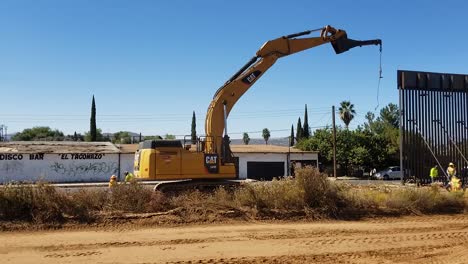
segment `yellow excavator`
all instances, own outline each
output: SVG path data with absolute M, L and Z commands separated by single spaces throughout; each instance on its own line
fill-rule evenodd
M 181 140 L 149 140 L 141 142 L 135 155 L 134 168 L 134 174 L 138 180 L 153 181 L 161 181 L 156 185 L 155 190 L 180 189 L 191 187 L 198 187 L 230 185 L 238 185 L 238 160 L 233 155 L 230 149 L 230 141 L 227 129 L 227 118 L 234 105 L 247 90 L 280 58 L 328 43 L 332 45 L 337 55 L 357 46 L 376 45 L 382 45 L 382 41 L 378 39 L 362 41 L 348 39 L 346 31 L 327 26 L 322 28 L 289 35 L 268 41 L 259 49 L 254 57 L 238 71 L 222 86 L 216 92 L 208 108 L 205 123 L 205 129 L 206 135 L 194 141 L 188 137 Z M 320 36 L 297 38 L 320 31 Z

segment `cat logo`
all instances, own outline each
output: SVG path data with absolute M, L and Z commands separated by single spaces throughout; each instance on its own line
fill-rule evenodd
M 247 84 L 251 84 L 261 75 L 261 71 L 257 70 L 251 73 L 247 76 L 242 79 L 242 83 L 243 82 Z
M 218 155 L 216 154 L 205 154 L 205 166 L 207 169 L 209 173 L 218 173 Z

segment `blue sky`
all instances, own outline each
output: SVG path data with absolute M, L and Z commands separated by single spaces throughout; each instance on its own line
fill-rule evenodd
M 357 115 L 349 127 L 354 128 L 363 122 L 365 113 L 392 102 L 397 103 L 396 71 L 400 69 L 457 73 L 468 73 L 468 41 L 466 12 L 468 5 L 465 1 L 205 1 L 97 1 L 75 0 L 40 1 L 2 0 L 0 6 L 0 123 L 8 126 L 9 132 L 16 132 L 33 126 L 46 125 L 68 133 L 89 131 L 89 117 L 92 94 L 96 97 L 98 127 L 107 132 L 126 130 L 148 134 L 189 134 L 192 111 L 197 113 L 197 132 L 203 135 L 206 110 L 216 90 L 253 56 L 265 41 L 285 35 L 329 25 L 346 30 L 349 38 L 360 39 L 382 38 L 384 44 L 382 58 L 383 78 L 378 92 L 379 51 L 375 46 L 358 48 L 336 56 L 329 44 L 281 59 L 239 100 L 230 115 L 228 126 L 232 138 L 239 138 L 244 131 L 254 132 L 269 128 L 273 137 L 288 136 L 290 128 L 303 113 L 304 103 L 309 107 L 309 126 L 320 127 L 331 123 L 331 107 L 346 99 L 354 103 Z M 250 133 L 250 137 L 260 137 L 260 133 Z

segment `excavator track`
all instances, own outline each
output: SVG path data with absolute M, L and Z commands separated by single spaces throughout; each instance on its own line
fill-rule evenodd
M 187 191 L 191 190 L 208 191 L 212 191 L 218 188 L 222 188 L 233 189 L 239 187 L 245 182 L 241 180 L 229 180 L 201 179 L 203 180 L 197 179 L 186 179 L 188 180 L 169 181 L 161 182 L 155 185 L 154 190 L 166 193 L 175 193 Z

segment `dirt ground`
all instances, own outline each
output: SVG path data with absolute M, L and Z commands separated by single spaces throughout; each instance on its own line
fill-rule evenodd
M 303 223 L 248 223 L 205 225 L 178 227 L 131 228 L 125 227 L 101 230 L 96 229 L 0 233 L 0 255 L 1 263 L 167 263 L 413 263 L 468 263 L 468 214 L 462 215 L 418 216 L 395 218 L 383 218 L 358 221 L 334 221 Z

